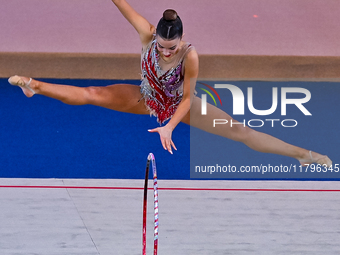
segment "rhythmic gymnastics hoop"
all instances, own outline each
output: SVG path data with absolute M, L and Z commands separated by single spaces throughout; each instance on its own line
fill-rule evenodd
M 143 215 L 143 255 L 146 255 L 146 238 L 147 206 L 147 202 L 148 182 L 149 170 L 150 166 L 150 162 L 152 163 L 153 177 L 154 202 L 154 251 L 153 255 L 157 255 L 158 245 L 158 223 L 159 225 L 158 218 L 159 220 L 158 213 L 158 190 L 157 175 L 156 164 L 154 155 L 151 152 L 148 156 L 147 161 L 145 176 L 144 191 Z

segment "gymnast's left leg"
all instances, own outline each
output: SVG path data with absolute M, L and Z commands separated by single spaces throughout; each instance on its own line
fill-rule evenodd
M 232 119 L 232 117 L 220 109 L 210 104 L 207 104 L 207 115 L 201 115 L 201 99 L 198 97 L 194 97 L 191 107 L 190 112 L 183 118 L 182 122 L 198 128 L 207 132 L 237 141 L 242 142 L 250 148 L 260 152 L 277 154 L 294 158 L 298 160 L 302 165 L 314 163 L 331 165 L 332 163 L 328 157 L 315 152 L 311 152 L 307 150 L 287 143 L 270 135 L 256 131 L 246 126 L 238 124 L 234 125 L 218 125 L 214 128 L 212 123 L 214 119 Z M 233 124 L 238 121 L 233 120 Z

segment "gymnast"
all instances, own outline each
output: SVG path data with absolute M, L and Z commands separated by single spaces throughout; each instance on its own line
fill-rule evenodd
M 10 84 L 19 86 L 27 97 L 32 97 L 35 93 L 59 100 L 69 105 L 81 105 L 90 104 L 118 111 L 137 114 L 150 114 L 155 116 L 161 125 L 147 131 L 158 133 L 163 148 L 172 154 L 173 149 L 177 150 L 172 138 L 172 132 L 180 122 L 188 124 L 210 133 L 241 142 L 256 151 L 267 153 L 272 153 L 295 158 L 303 165 L 314 163 L 331 166 L 332 162 L 327 156 L 292 145 L 267 134 L 256 131 L 244 125 L 219 125 L 214 128 L 212 124 L 214 119 L 232 119 L 227 113 L 211 104 L 207 104 L 207 115 L 201 115 L 201 99 L 195 95 L 195 87 L 199 69 L 199 59 L 196 50 L 190 43 L 183 41 L 183 27 L 182 22 L 176 11 L 169 9 L 164 11 L 163 16 L 155 27 L 139 14 L 124 0 L 112 0 L 122 14 L 138 33 L 142 45 L 141 62 L 142 80 L 140 86 L 124 84 L 118 84 L 101 87 L 96 86 L 80 87 L 47 83 L 21 76 L 13 76 L 8 79 Z M 233 123 L 238 122 L 233 119 Z

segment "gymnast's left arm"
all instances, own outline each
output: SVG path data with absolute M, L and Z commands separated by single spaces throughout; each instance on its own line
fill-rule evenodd
M 171 138 L 172 132 L 178 124 L 185 116 L 189 112 L 194 95 L 199 66 L 198 55 L 195 50 L 191 50 L 187 55 L 185 61 L 184 71 L 183 92 L 183 96 L 181 102 L 178 107 L 175 113 L 170 120 L 165 126 L 149 130 L 149 132 L 158 132 L 160 136 L 161 142 L 164 149 L 168 151 L 172 154 L 172 146 L 176 151 L 177 149 Z

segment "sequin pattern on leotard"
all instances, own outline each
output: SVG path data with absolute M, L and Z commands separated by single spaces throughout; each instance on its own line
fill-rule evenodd
M 177 66 L 173 67 L 166 71 L 162 71 L 159 65 L 159 55 L 156 46 L 156 40 L 154 40 L 148 48 L 147 48 L 142 56 L 141 63 L 142 77 L 141 90 L 146 106 L 152 115 L 157 116 L 157 121 L 161 124 L 172 117 L 181 101 L 183 94 L 183 90 L 181 87 L 183 84 L 184 76 L 182 72 L 183 58 L 178 62 Z M 192 45 L 187 45 L 188 49 Z

